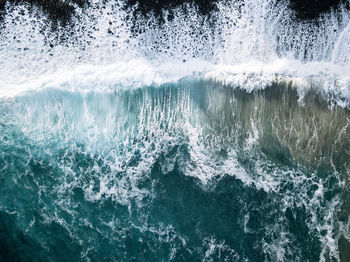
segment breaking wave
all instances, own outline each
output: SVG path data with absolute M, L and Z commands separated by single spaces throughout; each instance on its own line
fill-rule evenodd
M 37 260 L 104 261 L 150 260 L 257 261 L 346 261 L 350 236 L 349 226 L 350 118 L 350 13 L 343 7 L 321 15 L 317 21 L 297 21 L 285 1 L 265 0 L 219 1 L 216 9 L 210 16 L 199 15 L 195 6 L 185 5 L 170 12 L 164 11 L 162 24 L 153 15 L 133 17 L 133 7 L 126 8 L 123 2 L 93 1 L 88 7 L 77 7 L 77 13 L 67 26 L 59 25 L 55 28 L 41 10 L 30 8 L 24 4 L 6 4 L 0 36 L 0 233 L 0 256 L 8 260 L 20 260 L 35 256 Z
M 113 89 L 171 82 L 194 74 L 251 90 L 261 88 L 277 81 L 292 82 L 301 89 L 316 85 L 321 91 L 337 97 L 337 103 L 347 107 L 349 94 L 349 13 L 341 7 L 331 13 L 324 14 L 315 22 L 296 22 L 287 2 L 270 0 L 247 1 L 241 2 L 221 2 L 217 4 L 218 9 L 210 17 L 198 15 L 194 6 L 186 5 L 173 11 L 172 17 L 165 10 L 163 14 L 164 23 L 160 24 L 153 16 L 133 18 L 132 7 L 126 9 L 122 2 L 95 3 L 79 11 L 69 26 L 59 27 L 53 33 L 48 19 L 37 10 L 28 10 L 25 5 L 21 6 L 8 4 L 1 35 L 1 96 L 10 96 L 24 91 L 50 87 L 71 89 L 96 88 Z

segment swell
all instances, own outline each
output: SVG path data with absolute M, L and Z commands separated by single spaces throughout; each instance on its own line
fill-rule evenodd
M 155 15 L 143 16 L 134 11 L 136 7 L 124 8 L 123 2 L 94 2 L 82 9 L 78 8 L 68 27 L 58 22 L 55 29 L 40 9 L 32 9 L 26 4 L 6 4 L 0 36 L 0 161 L 1 179 L 0 219 L 13 230 L 0 229 L 6 235 L 17 232 L 3 241 L 9 257 L 14 256 L 17 245 L 25 245 L 24 255 L 39 247 L 43 256 L 90 260 L 125 260 L 142 256 L 150 260 L 161 257 L 170 260 L 218 259 L 274 261 L 325 261 L 343 259 L 346 255 L 349 236 L 349 131 L 349 14 L 345 4 L 311 21 L 299 21 L 288 7 L 287 1 L 261 0 L 219 1 L 210 16 L 202 16 L 194 6 L 187 5 L 161 12 L 162 24 Z
M 190 132 L 193 127 L 196 135 L 205 138 L 208 146 L 244 147 L 248 145 L 257 143 L 261 150 L 272 153 L 286 150 L 283 158 L 289 158 L 302 163 L 316 166 L 324 164 L 348 170 L 349 154 L 349 111 L 337 105 L 330 107 L 327 95 L 311 89 L 301 95 L 292 83 L 275 83 L 263 89 L 248 91 L 244 88 L 235 88 L 210 80 L 185 78 L 176 83 L 114 91 L 69 91 L 57 89 L 48 89 L 12 98 L 2 98 L 3 124 L 9 124 L 9 118 L 13 124 L 20 123 L 22 130 L 26 130 L 31 138 L 46 144 L 51 139 L 61 139 L 60 134 L 66 139 L 61 141 L 69 144 L 70 139 L 78 139 L 92 150 L 108 150 L 108 145 L 115 147 L 115 138 L 127 141 L 141 136 L 141 140 L 147 139 L 142 136 L 152 134 L 158 129 L 176 135 L 186 132 Z M 274 145 L 278 147 L 264 150 L 265 146 Z
M 2 188 L 6 193 L 1 200 L 2 217 L 15 225 L 16 230 L 24 233 L 33 246 L 40 245 L 47 256 L 65 257 L 67 253 L 77 259 L 126 259 L 136 256 L 175 259 L 228 259 L 291 260 L 306 259 L 314 261 L 330 258 L 338 259 L 345 252 L 337 241 L 348 234 L 347 227 L 349 211 L 346 206 L 349 165 L 349 112 L 342 107 L 329 108 L 326 100 L 316 92 L 305 93 L 305 105 L 300 105 L 296 88 L 277 84 L 249 93 L 243 89 L 234 89 L 212 81 L 186 79 L 176 83 L 115 92 L 72 92 L 50 89 L 11 98 L 1 98 L 1 148 L 0 167 L 4 174 Z M 10 240 L 6 244 L 13 248 L 22 243 Z M 57 246 L 63 246 L 66 253 L 55 252 Z M 245 247 L 254 245 L 254 253 Z M 65 244 L 68 240 L 73 244 L 68 248 Z M 16 211 L 24 215 L 15 217 Z M 25 245 L 27 252 L 32 246 Z M 315 247 L 311 253 L 309 246 Z M 103 239 L 103 246 L 98 244 Z

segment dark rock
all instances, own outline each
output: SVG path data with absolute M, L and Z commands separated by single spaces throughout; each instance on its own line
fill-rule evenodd
M 6 2 L 6 0 L 0 0 L 0 11 L 3 10 L 4 10 Z
M 336 9 L 341 4 L 343 4 L 347 2 L 344 0 L 290 0 L 290 8 L 291 8 L 295 11 L 297 19 L 306 20 L 314 19 L 320 16 L 321 13 L 330 12 L 328 11 Z
M 135 12 L 146 16 L 151 13 L 160 18 L 163 10 L 169 10 L 171 15 L 171 10 L 176 7 L 180 6 L 186 3 L 192 4 L 198 7 L 198 11 L 203 15 L 207 15 L 217 8 L 215 4 L 219 0 L 210 0 L 212 1 L 204 0 L 125 0 L 126 6 L 129 7 L 139 4 Z M 307 20 L 314 19 L 320 16 L 321 13 L 329 12 L 332 9 L 338 8 L 340 4 L 348 4 L 347 0 L 289 0 L 290 2 L 289 7 L 294 10 L 298 19 L 303 20 Z M 243 1 L 241 0 L 232 0 L 235 1 Z
M 5 8 L 6 0 L 0 0 L 0 22 L 2 21 L 4 12 L 5 12 Z
M 216 3 L 220 0 L 124 0 L 124 8 L 127 9 L 137 6 L 134 10 L 133 16 L 136 18 L 140 15 L 145 16 L 154 15 L 160 22 L 164 21 L 162 17 L 163 11 L 167 10 L 169 14 L 168 20 L 172 18 L 174 8 L 180 7 L 184 4 L 189 4 L 196 7 L 201 15 L 210 15 L 216 8 Z M 75 6 L 82 7 L 89 5 L 91 0 L 0 0 L 0 20 L 4 13 L 5 5 L 7 2 L 15 4 L 26 3 L 30 6 L 35 6 L 40 8 L 54 22 L 60 21 L 63 25 L 70 21 L 71 17 L 75 14 Z M 289 7 L 295 11 L 295 17 L 299 20 L 314 20 L 322 13 L 338 8 L 340 4 L 350 5 L 346 0 L 289 0 Z M 105 0 L 100 3 L 111 1 L 117 1 L 115 0 Z M 234 1 L 239 1 L 244 2 L 244 0 L 231 0 Z
M 141 14 L 144 16 L 151 14 L 156 15 L 154 16 L 161 19 L 162 11 L 166 10 L 169 11 L 171 17 L 171 11 L 175 8 L 183 5 L 184 4 L 189 4 L 193 5 L 197 7 L 199 12 L 203 15 L 209 15 L 212 11 L 216 9 L 215 3 L 218 1 L 214 0 L 210 1 L 206 0 L 125 0 L 126 8 L 131 7 L 137 4 L 137 7 L 135 11 L 134 15 Z
M 35 6 L 42 9 L 43 12 L 47 14 L 50 19 L 54 22 L 60 21 L 64 24 L 67 23 L 75 12 L 74 4 L 79 5 L 77 6 L 82 7 L 86 4 L 88 4 L 88 0 L 70 0 L 66 1 L 62 0 L 0 0 L 0 11 L 4 10 L 6 2 L 14 4 L 21 4 L 25 3 L 31 6 Z

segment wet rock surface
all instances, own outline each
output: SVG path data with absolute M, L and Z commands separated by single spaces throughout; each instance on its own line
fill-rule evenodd
M 137 17 L 138 15 L 147 16 L 151 14 L 158 18 L 161 23 L 162 19 L 162 15 L 163 11 L 168 11 L 171 19 L 173 9 L 182 5 L 187 4 L 195 6 L 202 15 L 210 15 L 210 13 L 216 9 L 216 4 L 217 0 L 208 1 L 204 0 L 125 0 L 125 8 L 134 8 L 134 16 Z M 60 21 L 66 24 L 75 12 L 77 7 L 81 8 L 89 4 L 91 0 L 67 0 L 69 1 L 57 0 L 0 0 L 0 17 L 6 7 L 6 3 L 17 4 L 21 4 L 25 3 L 31 6 L 36 6 L 42 9 L 48 16 L 48 17 L 54 21 Z M 346 0 L 290 0 L 289 3 L 290 8 L 295 11 L 295 17 L 300 20 L 312 20 L 317 18 L 323 13 L 335 10 L 342 4 L 346 4 Z M 239 2 L 243 0 L 235 0 Z
M 338 8 L 340 4 L 343 4 L 347 2 L 343 0 L 290 0 L 290 8 L 294 10 L 297 18 L 302 20 L 309 19 L 314 19 L 318 17 L 321 13 L 329 12 Z
M 82 7 L 90 1 L 84 0 L 70 0 L 66 1 L 58 0 L 0 0 L 0 12 L 4 12 L 7 4 L 14 4 L 12 5 L 24 4 L 28 5 L 29 8 L 38 7 L 46 14 L 47 14 L 50 19 L 54 21 L 60 21 L 66 23 L 71 17 L 74 14 L 76 6 Z

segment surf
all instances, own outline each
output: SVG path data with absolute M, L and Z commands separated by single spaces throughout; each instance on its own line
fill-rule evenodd
M 0 32 L 0 188 L 3 193 L 0 203 L 0 230 L 6 238 L 1 240 L 0 254 L 9 260 L 37 255 L 41 259 L 72 259 L 76 261 L 129 260 L 141 258 L 145 260 L 311 261 L 346 260 L 349 235 L 348 180 L 350 169 L 349 60 L 349 13 L 344 3 L 312 20 L 299 20 L 287 1 L 263 0 L 218 1 L 210 15 L 203 15 L 195 5 L 187 4 L 161 12 L 161 22 L 155 14 L 141 15 L 135 11 L 139 6 L 126 6 L 124 1 L 93 1 L 87 6 L 76 6 L 70 21 L 53 23 L 44 10 L 25 3 L 6 2 Z

